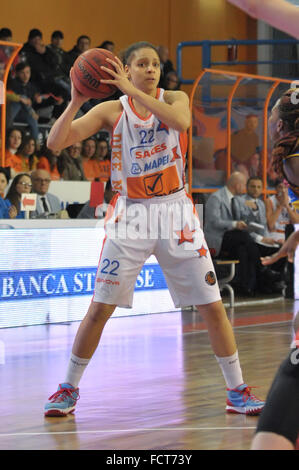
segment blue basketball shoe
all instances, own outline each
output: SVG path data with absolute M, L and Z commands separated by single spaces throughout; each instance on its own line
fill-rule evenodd
M 60 417 L 65 416 L 74 411 L 76 404 L 77 400 L 80 398 L 79 393 L 79 388 L 75 388 L 71 385 L 67 383 L 62 383 L 64 384 L 59 384 L 58 390 L 53 395 L 49 397 L 49 402 L 45 406 L 45 416 L 50 417 Z
M 227 404 L 226 408 L 227 412 L 232 413 L 236 413 L 250 415 L 259 415 L 261 412 L 265 404 L 265 402 L 261 400 L 251 393 L 251 387 L 245 384 L 243 384 L 234 389 L 227 389 Z

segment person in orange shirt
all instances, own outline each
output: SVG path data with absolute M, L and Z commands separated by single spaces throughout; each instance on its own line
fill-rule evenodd
M 92 181 L 94 181 L 97 176 L 97 169 L 94 163 L 95 163 L 94 157 L 95 157 L 97 150 L 97 144 L 96 140 L 92 137 L 87 139 L 83 142 L 82 155 L 82 162 L 85 175 L 87 180 Z
M 29 172 L 36 169 L 37 168 L 38 158 L 35 154 L 36 148 L 36 143 L 34 138 L 30 136 L 24 138 L 20 147 L 19 152 L 20 156 L 22 160 L 22 172 Z
M 45 170 L 50 174 L 52 182 L 54 180 L 60 180 L 61 176 L 58 170 L 57 165 L 57 160 L 61 154 L 61 151 L 57 151 L 51 150 L 44 144 L 40 152 L 40 157 L 36 168 Z
M 6 139 L 5 165 L 7 167 L 13 168 L 17 174 L 22 172 L 22 159 L 18 152 L 22 142 L 22 134 L 20 130 L 13 128 L 8 131 Z
M 107 182 L 110 177 L 110 157 L 108 143 L 106 139 L 100 138 L 98 142 L 96 155 L 93 158 L 94 172 L 96 175 L 96 181 Z

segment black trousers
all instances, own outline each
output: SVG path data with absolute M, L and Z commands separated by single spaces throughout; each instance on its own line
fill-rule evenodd
M 226 257 L 239 260 L 239 266 L 240 288 L 243 290 L 247 290 L 256 291 L 260 278 L 262 278 L 262 273 L 263 267 L 260 260 L 260 254 L 258 246 L 251 237 L 248 232 L 236 229 L 225 232 L 223 239 L 219 257 Z

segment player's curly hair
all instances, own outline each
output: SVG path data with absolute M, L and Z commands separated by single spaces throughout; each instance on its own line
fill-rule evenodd
M 299 181 L 299 175 L 294 174 L 294 178 L 290 178 L 290 174 L 295 173 L 290 169 L 292 168 L 290 160 L 292 159 L 299 158 L 299 103 L 299 98 L 299 90 L 295 89 L 288 89 L 281 97 L 278 103 L 278 114 L 283 123 L 283 129 L 288 133 L 275 142 L 272 153 L 273 161 L 273 167 L 280 178 L 285 178 L 296 193 L 299 194 L 299 186 L 294 183 Z

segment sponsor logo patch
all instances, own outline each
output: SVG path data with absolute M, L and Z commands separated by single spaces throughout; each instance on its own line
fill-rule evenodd
M 216 277 L 214 272 L 213 271 L 210 271 L 206 274 L 205 279 L 206 283 L 211 286 L 216 284 Z

